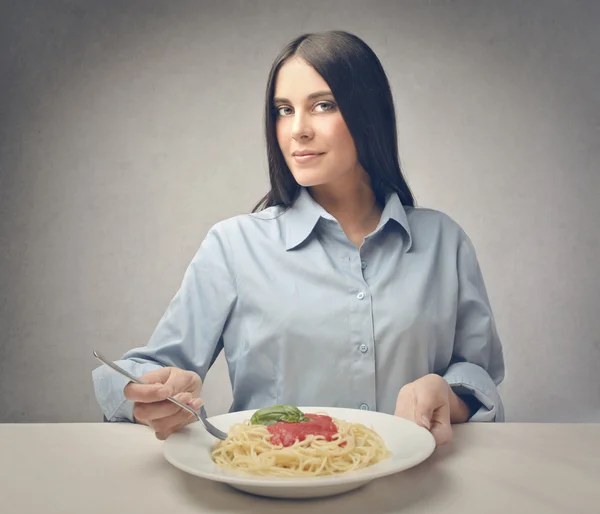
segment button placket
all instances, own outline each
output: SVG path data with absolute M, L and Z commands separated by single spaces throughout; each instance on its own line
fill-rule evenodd
M 363 250 L 358 251 L 346 256 L 346 261 L 349 266 L 348 281 L 349 288 L 352 295 L 350 300 L 354 305 L 351 310 L 350 324 L 352 328 L 352 336 L 351 341 L 356 357 L 353 365 L 354 373 L 353 393 L 355 398 L 363 400 L 358 402 L 357 407 L 363 410 L 376 410 L 375 358 L 373 342 L 371 292 L 363 270 L 367 267 L 367 258 L 363 259 Z

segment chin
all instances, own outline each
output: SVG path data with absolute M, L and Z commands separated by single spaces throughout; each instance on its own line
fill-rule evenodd
M 329 177 L 323 176 L 325 175 L 317 170 L 305 170 L 296 170 L 292 171 L 292 174 L 297 183 L 301 186 L 306 188 L 311 187 L 322 185 L 331 181 Z

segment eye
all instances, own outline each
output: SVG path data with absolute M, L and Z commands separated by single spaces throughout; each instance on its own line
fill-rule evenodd
M 315 110 L 318 112 L 326 112 L 334 110 L 336 106 L 333 102 L 324 101 L 317 103 L 315 106 Z
M 292 113 L 292 109 L 288 106 L 279 106 L 274 108 L 276 116 L 282 117 L 287 116 L 288 116 Z

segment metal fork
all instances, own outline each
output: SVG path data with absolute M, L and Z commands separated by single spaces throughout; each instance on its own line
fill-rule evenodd
M 208 432 L 216 438 L 223 440 L 227 438 L 227 434 L 224 432 L 218 429 L 208 421 L 204 405 L 202 405 L 199 412 L 196 411 L 189 406 L 184 404 L 173 397 L 168 397 L 166 399 L 195 415 L 200 422 Z M 104 357 L 98 351 L 93 351 L 94 356 L 100 361 L 127 378 L 131 381 L 138 384 L 145 384 L 144 382 L 130 374 L 126 370 Z

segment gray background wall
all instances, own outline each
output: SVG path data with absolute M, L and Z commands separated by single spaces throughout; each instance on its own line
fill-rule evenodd
M 270 63 L 281 46 L 301 32 L 339 28 L 359 34 L 378 53 L 390 77 L 398 108 L 400 148 L 404 169 L 421 205 L 444 210 L 464 226 L 476 245 L 505 349 L 508 376 L 501 388 L 509 421 L 600 421 L 600 131 L 600 1 L 274 1 L 112 1 L 16 0 L 0 2 L 0 422 L 95 421 L 101 417 L 92 392 L 93 347 L 116 359 L 130 347 L 145 344 L 181 280 L 182 274 L 209 227 L 222 218 L 249 211 L 268 187 L 261 125 L 263 91 Z M 204 386 L 208 410 L 213 413 L 227 411 L 231 393 L 224 363 L 220 358 Z

